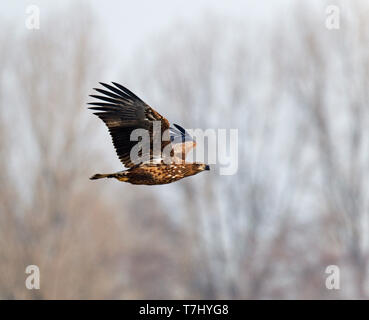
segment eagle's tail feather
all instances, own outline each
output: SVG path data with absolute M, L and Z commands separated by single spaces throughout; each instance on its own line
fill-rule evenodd
M 116 174 L 97 174 L 93 175 L 91 178 L 90 176 L 90 180 L 94 180 L 104 178 L 111 178 L 115 177 Z
M 104 178 L 115 178 L 121 181 L 127 181 L 129 180 L 127 176 L 127 171 L 123 171 L 119 172 L 110 174 L 96 174 L 91 177 L 90 176 L 90 180 L 94 180 Z

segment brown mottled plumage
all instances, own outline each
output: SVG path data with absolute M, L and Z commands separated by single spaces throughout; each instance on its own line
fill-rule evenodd
M 138 184 L 153 185 L 166 184 L 174 182 L 188 176 L 194 175 L 202 171 L 207 170 L 207 165 L 198 163 L 182 163 L 180 164 L 146 164 L 140 165 L 133 167 L 128 170 L 115 173 L 111 174 L 97 174 L 90 178 L 92 179 L 109 178 L 115 178 L 121 181 L 128 182 L 132 184 Z
M 183 128 L 175 124 L 175 128 L 170 127 L 168 120 L 163 117 L 129 90 L 119 84 L 113 82 L 114 86 L 102 83 L 99 83 L 110 91 L 95 88 L 95 90 L 104 95 L 92 95 L 90 96 L 103 101 L 88 103 L 94 106 L 89 108 L 100 112 L 95 113 L 107 126 L 112 137 L 113 143 L 119 158 L 124 165 L 128 170 L 110 174 L 96 174 L 89 179 L 111 178 L 115 178 L 120 181 L 128 182 L 134 184 L 154 185 L 167 184 L 198 173 L 205 170 L 209 170 L 209 166 L 202 163 L 186 163 L 185 160 L 187 153 L 196 146 L 195 142 Z M 131 141 L 131 132 L 136 129 L 146 129 L 149 134 L 150 142 L 149 154 L 142 154 L 142 149 L 138 156 L 147 156 L 148 161 L 138 164 L 133 162 L 130 155 L 132 149 L 137 143 L 137 141 Z M 155 151 L 153 147 L 153 142 L 160 138 L 160 150 Z M 162 155 L 166 152 L 162 152 L 169 148 L 170 152 L 170 156 L 168 155 L 172 162 L 168 164 L 167 158 Z M 154 129 L 154 121 L 160 122 L 160 131 Z M 161 139 L 164 133 L 170 131 L 170 139 Z

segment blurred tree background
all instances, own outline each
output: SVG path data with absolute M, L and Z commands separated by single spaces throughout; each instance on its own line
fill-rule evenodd
M 191 298 L 195 299 L 336 298 L 368 298 L 368 268 L 369 92 L 369 35 L 368 20 L 369 6 L 366 1 L 338 2 L 341 8 L 341 29 L 330 31 L 325 26 L 325 1 L 318 6 L 294 5 L 272 16 L 268 25 L 210 14 L 197 21 L 183 21 L 144 42 L 128 64 L 105 58 L 109 47 L 102 43 L 94 11 L 80 5 L 57 11 L 43 20 L 41 30 L 12 35 L 13 23 L 2 21 L 0 32 L 0 299 L 163 299 Z M 111 63 L 119 73 L 117 81 L 128 87 L 170 120 L 187 128 L 239 128 L 238 172 L 231 176 L 220 176 L 217 164 L 211 172 L 166 186 L 134 186 L 113 181 L 90 182 L 87 178 L 97 172 L 120 170 L 107 130 L 86 108 L 88 96 L 99 81 L 107 81 L 105 69 Z M 24 285 L 26 265 L 38 264 L 41 274 L 41 290 L 27 290 Z M 327 290 L 325 268 L 332 264 L 341 267 L 341 290 Z

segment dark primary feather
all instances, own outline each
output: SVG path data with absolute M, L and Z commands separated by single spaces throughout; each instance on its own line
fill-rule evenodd
M 171 127 L 170 126 L 171 134 L 171 139 L 172 143 L 182 143 L 186 141 L 193 141 L 193 139 L 189 133 L 182 127 L 176 124 L 173 124 L 175 128 Z
M 130 99 L 131 97 L 142 102 L 143 102 L 142 100 L 132 93 L 127 89 L 121 86 L 121 88 L 118 87 L 118 89 L 108 84 L 107 84 L 100 82 L 99 82 L 101 85 L 110 90 L 118 94 L 119 97 Z M 127 94 L 127 92 L 132 94 L 131 95 Z M 112 83 L 116 85 L 113 81 Z M 119 90 L 120 89 L 122 90 Z
M 173 124 L 181 133 L 185 135 L 186 133 L 185 129 L 180 126 L 176 124 Z

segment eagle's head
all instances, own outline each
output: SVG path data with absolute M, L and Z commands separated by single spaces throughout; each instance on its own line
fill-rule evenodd
M 193 163 L 193 170 L 197 172 L 205 171 L 205 170 L 209 171 L 210 170 L 210 166 L 206 164 L 202 163 Z

